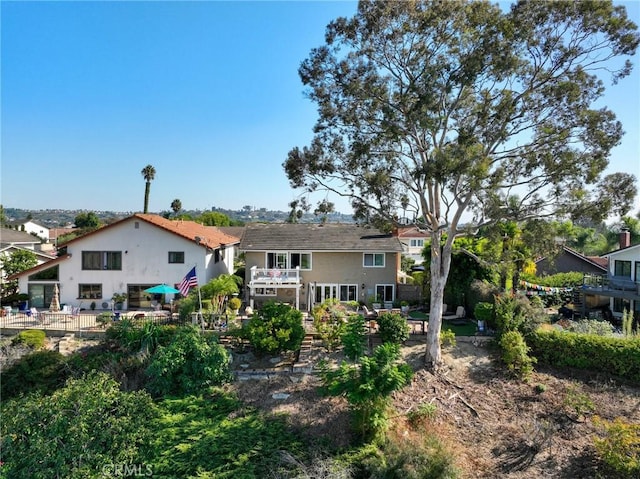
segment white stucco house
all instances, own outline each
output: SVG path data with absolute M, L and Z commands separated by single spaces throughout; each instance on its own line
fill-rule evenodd
M 403 255 L 414 260 L 415 265 L 420 265 L 424 262 L 424 258 L 422 254 L 425 244 L 427 244 L 430 237 L 428 233 L 415 226 L 406 226 L 397 228 L 393 233 L 401 242 L 403 250 Z
M 8 223 L 10 226 L 19 231 L 23 231 L 29 234 L 34 234 L 43 240 L 48 243 L 50 239 L 49 232 L 49 228 L 46 227 L 32 220 L 21 220 L 19 221 L 13 221 Z
M 155 301 L 160 299 L 143 291 L 158 284 L 177 285 L 195 265 L 198 284 L 203 285 L 221 274 L 233 272 L 233 261 L 239 238 L 226 234 L 216 227 L 205 226 L 191 221 L 178 220 L 174 221 L 152 214 L 135 214 L 126 218 L 79 237 L 59 246 L 59 257 L 13 276 L 19 280 L 20 291 L 29 293 L 29 306 L 39 308 L 49 308 L 54 292 L 54 285 L 58 285 L 60 293 L 60 303 L 88 309 L 93 302 L 96 310 L 112 308 L 111 299 L 115 293 L 125 293 L 127 298 L 125 308 L 150 308 Z

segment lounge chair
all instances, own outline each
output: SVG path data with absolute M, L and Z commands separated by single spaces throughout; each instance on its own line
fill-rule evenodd
M 464 319 L 466 316 L 466 312 L 464 307 L 462 306 L 458 306 L 456 310 L 455 314 L 451 314 L 447 315 L 443 314 L 442 319 L 445 320 L 449 320 Z
M 369 311 L 367 307 L 366 306 L 362 306 L 363 315 L 365 319 L 376 319 L 377 317 L 377 313 L 374 311 Z

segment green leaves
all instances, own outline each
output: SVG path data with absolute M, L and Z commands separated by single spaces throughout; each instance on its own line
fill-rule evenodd
M 55 477 L 79 478 L 84 477 L 99 477 L 103 467 L 115 464 L 131 464 L 142 463 L 144 446 L 151 440 L 150 420 L 156 416 L 157 409 L 146 392 L 125 393 L 120 391 L 118 383 L 106 374 L 94 372 L 81 379 L 70 379 L 65 387 L 47 396 L 32 394 L 25 400 L 13 400 L 3 404 L 2 411 L 3 420 L 0 426 L 2 430 L 3 470 L 8 477 L 33 479 Z
M 336 370 L 323 369 L 322 373 L 324 388 L 328 394 L 336 396 L 344 395 L 353 408 L 355 425 L 364 439 L 374 438 L 384 431 L 387 419 L 386 410 L 389 404 L 391 394 L 408 384 L 413 374 L 411 368 L 405 363 L 399 363 L 400 355 L 400 350 L 397 344 L 386 343 L 376 348 L 372 357 L 361 357 L 358 364 L 354 365 L 343 364 Z

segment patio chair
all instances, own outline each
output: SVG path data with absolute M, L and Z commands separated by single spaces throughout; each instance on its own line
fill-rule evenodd
M 26 313 L 29 318 L 33 318 L 38 323 L 42 322 L 42 317 L 41 317 L 39 312 L 38 311 L 35 307 L 33 307 L 26 311 Z
M 464 319 L 466 316 L 466 312 L 464 307 L 462 306 L 458 306 L 456 310 L 455 314 L 451 314 L 447 315 L 443 314 L 442 319 L 445 320 L 449 320 Z
M 377 317 L 377 315 L 375 311 L 369 311 L 367 307 L 363 305 L 362 307 L 363 315 L 365 319 L 376 319 Z

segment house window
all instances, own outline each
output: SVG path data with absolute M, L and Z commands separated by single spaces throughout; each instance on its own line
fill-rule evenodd
M 635 280 L 636 282 L 640 282 L 640 262 L 636 260 L 635 265 Z M 636 301 L 636 303 L 640 303 L 640 302 Z
M 290 267 L 295 268 L 299 267 L 302 270 L 312 270 L 312 263 L 311 261 L 312 257 L 312 253 L 301 253 L 297 252 L 295 253 L 290 253 Z
M 281 269 L 288 269 L 288 254 L 285 252 L 267 252 L 266 257 L 267 255 L 266 262 L 266 267 L 272 269 L 276 268 Z
M 78 298 L 83 299 L 102 299 L 102 284 L 79 284 L 79 291 Z
M 214 263 L 216 263 L 220 262 L 221 258 L 221 251 L 218 249 L 217 248 L 214 252 Z
M 82 251 L 82 270 L 122 270 L 122 253 L 119 251 Z
M 413 247 L 423 247 L 424 245 L 424 240 L 422 239 L 411 239 L 410 242 L 410 246 Z
M 363 258 L 363 263 L 364 267 L 385 267 L 385 253 L 364 253 Z
M 394 299 L 394 285 L 384 284 L 377 284 L 376 287 L 376 295 L 379 300 L 383 302 L 392 302 Z
M 315 303 L 321 303 L 328 299 L 333 299 L 338 298 L 338 284 L 315 284 Z
M 613 312 L 619 313 L 623 313 L 626 309 L 626 311 L 631 311 L 630 305 L 630 301 L 622 298 L 614 298 L 613 301 Z
M 38 272 L 28 276 L 29 281 L 48 280 L 59 280 L 59 267 L 60 266 L 56 265 L 52 267 Z
M 350 301 L 357 301 L 357 285 L 340 285 L 339 290 L 340 293 L 339 300 L 343 302 Z
M 616 276 L 627 277 L 631 278 L 631 261 L 617 260 L 614 263 L 614 275 Z
M 169 251 L 168 254 L 168 261 L 170 264 L 174 263 L 178 263 L 183 264 L 184 262 L 184 252 L 180 251 Z
M 256 288 L 255 291 L 255 295 L 258 296 L 276 296 L 276 289 L 274 288 Z

